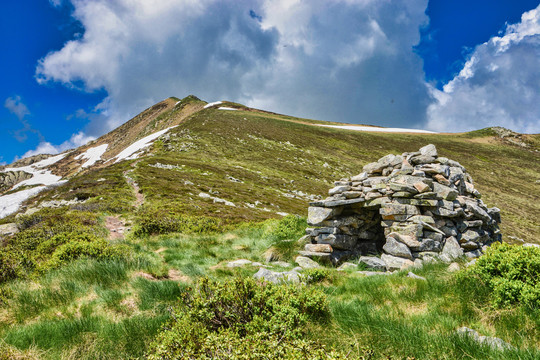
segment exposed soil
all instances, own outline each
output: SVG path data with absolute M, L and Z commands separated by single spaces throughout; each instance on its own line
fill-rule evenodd
M 126 231 L 129 230 L 124 221 L 117 216 L 107 216 L 105 220 L 105 226 L 109 231 L 109 239 L 114 240 L 123 239 Z
M 141 206 L 144 202 L 144 196 L 140 191 L 140 189 L 138 185 L 135 181 L 130 175 L 130 173 L 134 170 L 129 170 L 124 172 L 124 176 L 126 179 L 129 185 L 133 188 L 135 195 L 136 198 L 134 206 L 137 208 Z M 133 166 L 137 163 L 134 163 Z

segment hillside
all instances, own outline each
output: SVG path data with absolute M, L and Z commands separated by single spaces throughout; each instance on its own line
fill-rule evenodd
M 181 100 L 170 98 L 146 110 L 119 128 L 89 144 L 70 152 L 48 168 L 52 173 L 70 181 L 66 184 L 40 193 L 37 198 L 26 203 L 27 208 L 42 201 L 79 199 L 99 210 L 122 213 L 132 211 L 133 197 L 122 174 L 127 171 L 138 184 L 145 201 L 141 213 L 167 209 L 168 214 L 186 214 L 216 217 L 227 223 L 264 220 L 285 213 L 305 215 L 307 201 L 323 196 L 334 181 L 358 174 L 363 165 L 388 153 L 399 153 L 416 150 L 422 145 L 434 143 L 441 155 L 458 161 L 468 169 L 488 205 L 501 208 L 503 220 L 501 229 L 508 242 L 518 238 L 528 242 L 538 242 L 540 206 L 538 190 L 540 175 L 539 135 L 526 136 L 527 148 L 499 138 L 493 131 L 480 131 L 462 134 L 429 134 L 364 132 L 318 126 L 321 122 L 270 113 L 227 102 L 205 108 L 206 103 L 192 96 Z M 118 162 L 115 157 L 136 141 L 170 128 L 167 132 L 141 151 L 146 152 L 143 156 L 124 155 L 136 159 Z M 88 150 L 100 148 L 105 151 L 97 155 L 100 160 L 86 167 L 89 156 L 81 158 Z M 237 110 L 219 110 L 220 106 Z M 11 222 L 12 216 L 1 222 Z
M 435 144 L 439 155 L 460 162 L 472 177 L 487 206 L 501 208 L 503 242 L 540 244 L 540 135 L 521 135 L 497 127 L 459 134 L 439 134 L 372 127 L 364 127 L 297 118 L 251 108 L 232 102 L 207 103 L 191 95 L 183 99 L 169 98 L 153 106 L 111 132 L 82 147 L 54 156 L 40 155 L 5 166 L 0 173 L 0 359 L 79 359 L 170 358 L 159 353 L 192 347 L 193 355 L 175 358 L 199 358 L 202 350 L 208 358 L 266 358 L 268 353 L 280 358 L 323 359 L 469 359 L 536 359 L 540 355 L 539 288 L 540 250 L 535 247 L 511 247 L 513 256 L 501 261 L 501 246 L 476 267 L 463 258 L 450 266 L 436 263 L 413 269 L 415 278 L 405 270 L 365 277 L 361 263 L 339 269 L 326 267 L 302 270 L 297 280 L 306 283 L 272 287 L 248 280 L 261 270 L 291 272 L 297 254 L 304 244 L 297 240 L 305 234 L 308 203 L 326 198 L 335 181 L 357 175 L 365 165 L 386 155 L 413 152 L 427 144 Z M 483 335 L 504 339 L 502 347 L 480 344 L 455 332 L 462 327 L 473 328 Z M 502 273 L 515 276 L 492 285 L 481 271 L 494 271 L 495 264 L 504 264 Z M 246 334 L 257 341 L 244 342 Z M 531 283 L 515 283 L 519 277 Z

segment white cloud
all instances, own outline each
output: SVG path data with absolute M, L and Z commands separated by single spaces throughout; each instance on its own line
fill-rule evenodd
M 117 126 L 150 105 L 169 96 L 185 96 L 191 93 L 208 100 L 227 99 L 280 112 L 329 120 L 388 125 L 421 124 L 425 119 L 425 110 L 431 100 L 424 78 L 421 59 L 411 49 L 419 40 L 419 26 L 426 23 L 427 0 L 335 0 L 259 0 L 255 1 L 183 0 L 71 0 L 74 10 L 73 15 L 85 29 L 82 37 L 67 42 L 60 50 L 52 52 L 39 61 L 36 72 L 39 83 L 60 82 L 67 86 L 92 91 L 104 88 L 109 96 L 98 106 L 101 115 L 92 121 L 88 134 L 99 135 Z
M 40 154 L 52 154 L 52 155 L 60 153 L 70 149 L 76 148 L 85 144 L 95 139 L 95 137 L 86 135 L 82 132 L 72 135 L 70 139 L 66 141 L 59 145 L 54 145 L 49 142 L 44 141 L 40 142 L 36 149 L 27 151 L 22 157 L 23 158 Z
M 16 115 L 19 120 L 23 121 L 24 117 L 31 114 L 27 107 L 22 101 L 20 96 L 16 95 L 13 97 L 9 97 L 5 100 L 4 105 L 5 108 L 9 110 L 12 114 Z
M 503 36 L 491 38 L 488 42 L 477 46 L 459 74 L 443 87 L 443 91 L 431 89 L 436 102 L 428 107 L 428 128 L 438 131 L 464 131 L 499 125 L 521 132 L 530 133 L 540 133 L 540 7 L 523 14 L 520 23 L 508 25 Z

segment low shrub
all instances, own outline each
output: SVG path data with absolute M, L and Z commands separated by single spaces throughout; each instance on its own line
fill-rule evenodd
M 149 359 L 321 359 L 346 359 L 345 355 L 332 350 L 328 350 L 316 342 L 305 339 L 307 321 L 324 322 L 329 318 L 328 305 L 324 294 L 311 288 L 259 283 L 250 278 L 238 278 L 221 283 L 204 278 L 199 281 L 195 289 L 189 289 L 182 294 L 181 302 L 175 310 L 171 321 L 158 336 L 150 348 Z
M 486 251 L 485 255 L 479 258 L 474 265 L 470 267 L 460 274 L 461 281 L 480 281 L 488 287 L 492 294 L 492 299 L 495 305 L 499 307 L 505 307 L 515 304 L 520 304 L 531 308 L 540 309 L 540 248 L 503 244 L 495 244 Z
M 207 217 L 194 217 L 178 214 L 174 214 L 162 213 L 158 211 L 148 211 L 141 214 L 137 217 L 135 226 L 133 232 L 133 236 L 144 236 L 156 234 L 163 234 L 177 232 L 187 234 L 209 234 L 219 232 L 224 229 L 223 225 L 220 219 Z

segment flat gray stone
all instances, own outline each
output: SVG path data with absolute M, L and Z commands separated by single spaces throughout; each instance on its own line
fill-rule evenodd
M 461 327 L 456 330 L 457 333 L 465 336 L 469 336 L 477 342 L 481 344 L 486 345 L 494 349 L 501 351 L 508 349 L 513 349 L 513 346 L 501 339 L 496 337 L 482 336 L 476 331 L 472 329 L 465 327 Z
M 408 246 L 398 241 L 392 237 L 388 236 L 386 239 L 386 243 L 384 244 L 383 249 L 387 254 L 411 260 L 413 260 L 412 254 Z
M 409 277 L 415 279 L 426 281 L 428 280 L 424 277 L 417 275 L 412 272 L 408 272 L 407 277 Z
M 391 273 L 390 272 L 386 272 L 370 271 L 358 271 L 355 273 L 360 274 L 366 276 L 372 276 L 387 275 L 391 275 Z
M 261 267 L 257 273 L 253 275 L 254 279 L 263 280 L 276 284 L 285 282 L 300 283 L 300 275 L 297 270 L 294 269 L 290 271 L 286 272 L 275 272 Z
M 380 270 L 386 270 L 386 263 L 381 259 L 377 257 L 373 256 L 361 256 L 359 259 L 359 263 L 361 263 L 365 264 L 367 268 L 371 269 Z
M 447 256 L 450 260 L 454 260 L 459 258 L 464 255 L 463 254 L 463 250 L 455 237 L 451 237 L 447 238 L 443 247 L 442 254 L 443 255 Z
M 341 209 L 333 209 L 324 207 L 320 207 L 310 206 L 308 209 L 308 216 L 307 221 L 309 225 L 314 226 L 321 226 L 324 221 L 329 219 L 341 213 Z
M 245 259 L 239 259 L 229 262 L 227 265 L 227 267 L 232 268 L 236 267 L 240 267 L 252 264 L 252 261 Z
M 321 268 L 321 265 L 316 262 L 310 258 L 309 257 L 301 256 L 297 256 L 295 260 L 295 261 L 301 268 L 306 269 Z
M 387 270 L 391 271 L 396 270 L 400 270 L 408 268 L 414 266 L 414 264 L 411 260 L 386 254 L 382 254 L 381 256 L 381 260 L 385 262 Z

